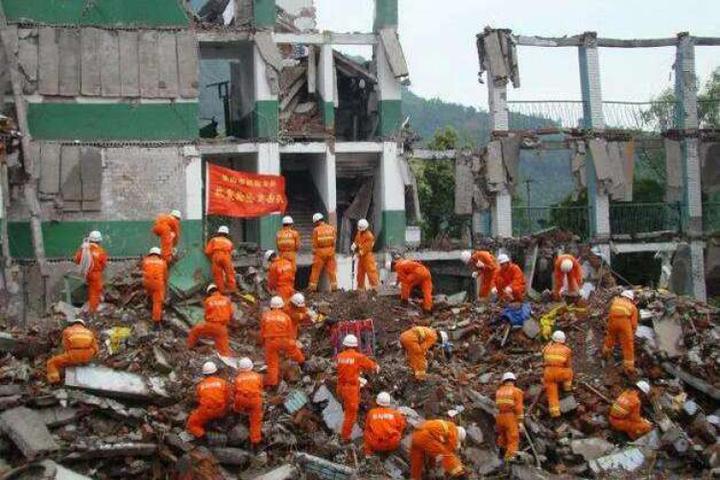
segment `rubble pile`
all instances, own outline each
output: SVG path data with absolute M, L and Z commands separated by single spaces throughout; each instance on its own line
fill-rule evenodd
M 501 307 L 465 302 L 465 295 L 439 296 L 433 316 L 423 314 L 417 305 L 401 305 L 396 295 L 349 292 L 311 295 L 308 303 L 325 316 L 351 320 L 373 318 L 375 329 L 375 355 L 382 369 L 362 391 L 361 419 L 378 391 L 388 390 L 413 426 L 428 418 L 453 418 L 469 432 L 460 453 L 473 478 L 510 473 L 520 478 L 548 478 L 548 474 L 589 476 L 658 475 L 662 472 L 698 477 L 720 467 L 720 447 L 718 443 L 720 384 L 720 320 L 717 309 L 664 291 L 637 290 L 642 317 L 637 334 L 638 367 L 642 376 L 654 385 L 645 416 L 653 421 L 656 430 L 634 442 L 608 429 L 608 406 L 629 382 L 618 359 L 603 366 L 600 359 L 608 302 L 619 290 L 597 291 L 583 310 L 569 308 L 555 317 L 555 327 L 564 329 L 574 353 L 575 391 L 562 400 L 563 417 L 550 419 L 542 381 L 542 333 L 537 321 L 558 304 L 533 302 L 533 319 L 514 331 L 499 322 Z M 0 336 L 0 472 L 21 469 L 1 478 L 51 478 L 112 478 L 275 479 L 408 478 L 410 430 L 401 451 L 387 457 L 364 457 L 358 440 L 351 446 L 341 444 L 338 437 L 343 410 L 335 395 L 335 373 L 328 328 L 321 324 L 305 328 L 300 338 L 308 360 L 305 374 L 293 365 L 284 365 L 281 387 L 266 394 L 262 451 L 249 450 L 247 418 L 233 414 L 209 425 L 207 439 L 193 440 L 184 430 L 203 362 L 213 359 L 227 378 L 234 376 L 234 362 L 220 360 L 210 342 L 188 351 L 184 338 L 191 325 L 202 319 L 201 294 L 170 302 L 162 328 L 154 329 L 138 277 L 127 274 L 110 283 L 103 310 L 88 324 L 101 336 L 101 355 L 89 366 L 67 368 L 64 386 L 50 387 L 45 380 L 45 363 L 56 348 L 64 320 L 80 312 L 67 304 L 58 304 L 46 327 L 25 331 L 10 330 Z M 502 465 L 494 443 L 494 393 L 504 371 L 514 371 L 525 394 L 527 436 L 522 437 L 518 464 Z M 398 342 L 399 333 L 415 323 L 447 330 L 453 344 L 452 353 L 439 349 L 433 351 L 427 382 L 415 383 Z M 237 356 L 250 355 L 262 373 L 265 359 L 257 341 L 258 319 L 264 295 L 255 290 L 233 295 L 239 311 L 231 328 L 232 347 Z M 252 289 L 258 284 L 247 278 L 239 284 Z M 357 425 L 353 436 L 360 439 L 362 425 Z

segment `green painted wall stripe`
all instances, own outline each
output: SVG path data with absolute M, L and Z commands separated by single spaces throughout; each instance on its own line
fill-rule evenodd
M 47 258 L 69 258 L 74 255 L 82 240 L 91 230 L 100 230 L 103 234 L 104 240 L 103 244 L 111 257 L 128 257 L 145 255 L 151 246 L 158 245 L 158 239 L 152 232 L 153 220 L 147 221 L 101 221 L 45 222 L 42 227 L 46 254 Z M 34 258 L 29 222 L 9 222 L 8 227 L 11 255 L 15 258 Z M 201 248 L 203 243 L 203 220 L 187 220 L 182 222 L 182 233 L 180 250 L 194 248 Z
M 375 14 L 375 29 L 378 30 L 385 27 L 392 27 L 398 25 L 398 0 L 375 0 L 376 5 Z
M 256 101 L 254 115 L 255 133 L 255 137 L 263 139 L 277 139 L 279 130 L 279 104 L 277 100 L 266 100 L 262 101 Z
M 192 140 L 198 137 L 198 103 L 185 103 L 141 104 L 118 103 L 98 104 L 60 103 L 29 103 L 28 120 L 31 135 L 36 139 L 47 140 Z
M 334 129 L 335 125 L 335 109 L 334 102 L 326 102 L 322 102 L 322 109 L 324 125 L 327 128 Z
M 276 0 L 253 0 L 253 14 L 255 25 L 258 27 L 271 27 L 275 25 L 277 17 Z
M 401 247 L 405 245 L 406 217 L 406 212 L 401 210 L 390 210 L 382 212 L 382 228 L 380 238 L 381 236 L 381 247 L 385 248 L 392 247 Z
M 260 218 L 259 223 L 260 235 L 259 241 L 261 248 L 265 250 L 269 249 L 273 249 L 276 247 L 275 242 L 277 232 L 281 226 L 281 215 L 268 215 Z
M 379 116 L 378 135 L 381 137 L 390 137 L 397 133 L 401 125 L 402 111 L 401 100 L 387 100 L 379 102 Z
M 9 23 L 38 23 L 52 25 L 97 25 L 120 26 L 175 27 L 185 27 L 189 25 L 189 19 L 179 0 L 1 0 Z

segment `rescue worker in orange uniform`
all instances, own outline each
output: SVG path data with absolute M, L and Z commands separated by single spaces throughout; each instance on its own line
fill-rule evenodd
M 465 251 L 461 253 L 461 261 L 468 265 L 472 271 L 472 278 L 479 279 L 478 299 L 482 301 L 488 301 L 495 284 L 495 277 L 499 268 L 493 255 L 487 251 Z
M 504 458 L 506 461 L 515 457 L 519 447 L 520 432 L 524 427 L 524 418 L 523 391 L 515 386 L 516 377 L 512 372 L 507 372 L 502 376 L 501 385 L 496 392 L 496 405 L 498 409 L 498 413 L 496 416 L 496 431 L 497 437 L 496 442 L 499 447 L 504 450 Z
M 376 289 L 379 284 L 379 280 L 376 261 L 373 252 L 375 242 L 375 238 L 373 234 L 369 229 L 369 222 L 365 219 L 360 219 L 357 224 L 357 233 L 351 246 L 351 250 L 357 257 L 357 286 L 358 290 L 365 290 L 365 278 L 366 276 L 371 289 Z
M 376 452 L 391 452 L 395 451 L 399 448 L 406 426 L 406 420 L 404 415 L 397 410 L 391 408 L 392 399 L 389 393 L 385 392 L 380 392 L 376 398 L 377 407 L 372 409 L 367 413 L 364 431 L 364 452 L 366 456 L 371 455 Z
M 400 343 L 406 352 L 408 363 L 417 381 L 424 381 L 426 377 L 428 364 L 427 359 L 427 352 L 436 344 L 439 335 L 444 345 L 448 340 L 446 332 L 438 332 L 432 328 L 421 326 L 414 326 L 401 333 L 400 338 Z
M 344 350 L 337 357 L 337 368 L 338 374 L 337 393 L 342 402 L 344 415 L 341 437 L 344 441 L 350 441 L 353 427 L 356 422 L 359 408 L 361 383 L 360 376 L 362 372 L 372 372 L 379 373 L 380 367 L 371 359 L 357 350 L 359 345 L 358 338 L 351 334 L 345 336 L 343 340 Z
M 265 254 L 265 259 L 268 264 L 268 269 L 267 286 L 271 294 L 280 296 L 285 303 L 291 298 L 295 291 L 294 286 L 296 270 L 291 262 L 284 257 L 278 256 L 276 252 L 272 250 L 268 250 Z
M 564 332 L 557 330 L 552 335 L 552 341 L 543 349 L 544 369 L 544 383 L 551 417 L 560 417 L 559 384 L 561 383 L 564 391 L 568 392 L 572 390 L 573 373 L 572 366 L 572 351 L 566 344 L 566 336 Z
M 223 417 L 226 415 L 231 396 L 231 389 L 226 380 L 214 375 L 217 371 L 217 366 L 212 362 L 206 362 L 202 368 L 202 372 L 205 377 L 196 387 L 196 396 L 198 407 L 192 411 L 188 418 L 186 427 L 187 431 L 197 438 L 203 437 L 206 432 L 204 427 L 209 422 Z
M 612 428 L 618 431 L 624 432 L 633 440 L 634 440 L 648 433 L 652 430 L 652 423 L 641 416 L 641 394 L 646 397 L 650 392 L 650 386 L 648 382 L 641 380 L 636 383 L 635 388 L 623 391 L 610 408 L 609 417 L 609 422 Z
M 623 367 L 627 374 L 635 374 L 634 338 L 638 323 L 638 310 L 634 303 L 634 292 L 631 290 L 624 290 L 621 295 L 612 300 L 609 312 L 609 317 L 606 335 L 603 346 L 603 357 L 607 358 L 612 355 L 614 348 L 617 343 L 621 345 L 623 357 Z
M 336 229 L 331 225 L 323 221 L 324 217 L 320 212 L 313 215 L 314 228 L 312 237 L 313 255 L 313 263 L 308 288 L 312 292 L 317 291 L 319 279 L 324 268 L 328 276 L 331 291 L 337 290 L 337 277 L 336 279 L 337 267 L 335 254 L 336 246 Z
M 432 292 L 433 288 L 432 279 L 429 269 L 419 262 L 405 259 L 399 259 L 392 263 L 392 268 L 397 274 L 397 280 L 401 287 L 401 300 L 405 302 L 409 301 L 410 295 L 412 290 L 417 287 L 421 289 L 423 296 L 423 300 L 422 307 L 425 312 L 431 312 L 433 305 Z
M 554 266 L 554 274 L 553 297 L 557 302 L 563 293 L 567 296 L 575 297 L 579 296 L 579 292 L 583 281 L 583 270 L 581 264 L 574 256 L 567 254 L 557 256 Z
M 213 339 L 218 353 L 222 356 L 229 357 L 233 355 L 230 347 L 228 329 L 227 327 L 235 311 L 235 307 L 229 298 L 221 294 L 216 285 L 210 284 L 206 289 L 208 296 L 204 301 L 204 305 L 205 313 L 203 322 L 193 327 L 188 334 L 187 343 L 188 348 L 193 348 L 200 337 L 208 337 Z
M 181 223 L 180 225 L 181 214 L 179 210 L 173 210 L 168 214 L 160 214 L 156 219 L 152 230 L 155 235 L 159 237 L 162 256 L 168 263 L 172 262 L 177 246 L 179 243 L 181 232 Z
M 205 248 L 205 253 L 211 263 L 212 275 L 220 293 L 224 294 L 229 291 L 231 292 L 237 290 L 235 270 L 232 259 L 232 254 L 234 249 L 234 245 L 229 237 L 229 228 L 226 226 L 220 226 L 217 232 L 217 235 L 210 239 Z
M 76 253 L 74 260 L 79 266 L 87 284 L 88 294 L 87 304 L 89 313 L 94 314 L 98 309 L 101 300 L 103 289 L 103 273 L 108 261 L 108 257 L 106 252 L 100 244 L 102 241 L 102 234 L 98 231 L 91 231 L 87 239 Z
M 293 227 L 294 223 L 292 216 L 285 216 L 282 220 L 282 228 L 276 233 L 276 247 L 281 257 L 289 260 L 292 264 L 294 269 L 296 269 L 296 257 L 301 245 L 300 233 Z
M 61 370 L 68 366 L 87 364 L 96 356 L 99 351 L 98 343 L 93 332 L 85 327 L 85 322 L 81 319 L 77 318 L 69 321 L 70 325 L 63 330 L 62 337 L 62 342 L 64 353 L 51 357 L 47 362 L 47 381 L 52 384 L 59 383 L 61 379 Z
M 495 280 L 495 288 L 494 293 L 497 293 L 500 300 L 508 302 L 523 302 L 526 292 L 526 281 L 522 269 L 516 264 L 511 261 L 508 255 L 501 253 L 498 257 L 499 270 L 496 275 Z
M 283 310 L 284 303 L 281 297 L 275 296 L 270 299 L 270 310 L 263 313 L 260 325 L 260 333 L 264 346 L 267 369 L 265 380 L 265 386 L 274 387 L 279 384 L 280 376 L 280 354 L 286 356 L 304 367 L 305 358 L 293 334 L 292 320 Z
M 234 403 L 233 408 L 235 412 L 247 414 L 249 416 L 250 432 L 250 440 L 253 450 L 261 442 L 262 438 L 263 402 L 263 378 L 260 374 L 253 372 L 254 364 L 250 358 L 244 357 L 239 361 L 238 368 L 238 374 L 235 379 L 234 384 Z
M 440 457 L 445 474 L 451 478 L 457 478 L 465 475 L 464 467 L 457 453 L 466 436 L 466 430 L 462 427 L 456 426 L 453 422 L 444 420 L 427 420 L 418 426 L 412 435 L 410 455 L 411 467 L 411 480 L 422 480 L 426 458 L 433 467 L 436 459 Z
M 168 278 L 168 273 L 167 262 L 162 258 L 160 248 L 156 247 L 152 247 L 147 255 L 142 262 L 143 284 L 146 292 L 152 303 L 152 319 L 156 324 L 160 323 L 162 319 Z
M 292 323 L 293 338 L 297 339 L 298 338 L 300 326 L 306 326 L 312 324 L 317 317 L 316 313 L 306 307 L 304 294 L 298 292 L 293 295 L 283 310 L 290 318 Z

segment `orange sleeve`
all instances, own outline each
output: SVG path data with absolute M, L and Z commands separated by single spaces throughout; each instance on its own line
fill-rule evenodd
M 108 261 L 108 256 L 107 252 L 103 249 L 101 249 L 100 258 L 100 265 L 103 270 L 106 266 Z
M 167 262 L 163 261 L 163 264 L 162 271 L 164 283 L 166 283 L 166 285 L 169 280 L 169 272 L 167 264 Z
M 277 289 L 278 281 L 278 273 L 273 263 L 269 268 L 268 271 L 268 288 L 272 290 L 273 290 Z
M 63 330 L 62 335 L 62 343 L 63 349 L 67 351 L 68 350 L 70 349 L 70 344 L 69 339 L 70 335 L 69 328 L 67 328 Z
M 81 262 L 82 252 L 82 248 L 81 248 L 79 249 L 78 249 L 75 255 L 74 260 L 75 263 L 78 264 Z
M 172 227 L 174 234 L 175 232 L 174 242 L 174 246 L 177 246 L 179 242 L 179 239 L 181 235 L 181 224 L 180 220 L 176 219 L 173 220 L 175 220 L 171 225 L 171 229 Z
M 210 257 L 212 255 L 213 251 L 213 239 L 210 239 L 207 244 L 205 250 L 205 252 L 206 256 Z
M 301 240 L 299 232 L 295 231 L 294 230 L 295 248 L 297 250 L 299 250 L 301 246 Z
M 637 306 L 633 305 L 631 317 L 631 323 L 633 331 L 634 333 L 637 329 L 638 325 L 638 318 L 639 316 Z
M 515 413 L 519 421 L 524 419 L 524 407 L 523 394 L 522 390 L 516 388 L 515 393 Z
M 524 274 L 517 265 L 515 265 L 512 282 L 511 289 L 512 287 L 513 292 L 516 296 L 520 296 L 525 294 L 525 281 Z
M 318 248 L 317 244 L 318 242 L 317 236 L 318 238 L 318 230 L 316 226 L 313 230 L 312 237 L 312 246 L 313 250 L 314 250 Z
M 576 282 L 579 287 L 582 284 L 583 278 L 583 271 L 582 266 L 578 260 L 574 258 L 574 265 L 573 272 L 572 272 L 575 277 Z
M 360 359 L 360 367 L 365 371 L 372 371 L 376 370 L 377 366 L 376 362 L 375 362 L 368 357 L 363 355 Z
M 374 247 L 375 240 L 373 233 L 368 232 L 361 241 L 359 245 L 358 244 L 359 250 L 359 255 L 364 256 L 372 252 Z
M 629 411 L 628 419 L 637 419 L 641 418 L 641 403 L 639 398 L 637 394 L 633 391 L 632 402 Z

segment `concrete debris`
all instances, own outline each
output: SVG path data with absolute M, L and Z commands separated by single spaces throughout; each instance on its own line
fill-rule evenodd
M 246 422 L 240 422 L 234 427 L 229 431 L 228 440 L 228 444 L 232 446 L 239 446 L 244 444 L 248 441 L 249 437 L 249 430 L 245 423 Z
M 645 435 L 632 442 L 633 445 L 651 450 L 655 450 L 659 449 L 661 445 L 660 440 L 660 435 L 657 429 L 653 429 L 652 431 Z
M 350 480 L 354 476 L 356 472 L 353 468 L 328 461 L 322 458 L 302 452 L 295 454 L 295 459 L 302 467 L 306 474 L 312 475 L 322 480 Z
M 334 432 L 339 434 L 342 429 L 342 425 L 344 416 L 342 406 L 335 398 L 328 388 L 323 384 L 315 393 L 312 400 L 315 404 L 327 402 L 326 406 L 322 410 L 323 419 L 327 427 Z M 352 431 L 351 437 L 353 440 L 362 437 L 362 431 L 359 426 L 355 424 Z
M 252 480 L 291 480 L 298 477 L 298 473 L 297 468 L 290 464 L 285 464 L 266 473 L 252 478 Z
M 401 406 L 396 409 L 399 411 L 405 416 L 407 423 L 414 428 L 426 420 L 415 410 L 411 408 L 405 406 Z
M 496 405 L 494 401 L 488 397 L 477 392 L 471 389 L 467 389 L 466 393 L 473 403 L 475 407 L 479 408 L 489 414 L 493 416 L 497 415 L 497 409 Z
M 103 444 L 92 446 L 85 450 L 74 452 L 65 457 L 68 460 L 85 460 L 120 457 L 139 456 L 149 456 L 154 455 L 157 449 L 157 445 L 152 443 L 124 443 L 107 444 Z
M 166 357 L 166 355 L 161 348 L 157 346 L 153 346 L 153 352 L 158 369 L 164 373 L 170 373 L 173 369 Z
M 47 409 L 35 410 L 35 411 L 42 419 L 45 424 L 48 428 L 53 428 L 69 424 L 76 420 L 79 415 L 79 409 L 67 407 L 56 407 Z
M 615 471 L 622 470 L 626 472 L 633 472 L 642 466 L 645 461 L 645 456 L 639 448 L 630 448 L 621 452 L 598 458 L 589 462 L 590 469 L 596 474 L 609 473 Z
M 0 414 L 0 429 L 11 439 L 26 458 L 33 459 L 39 456 L 58 450 L 60 447 L 52 436 L 44 422 L 42 417 L 34 411 L 24 407 L 18 407 L 11 410 L 8 410 Z
M 65 387 L 77 388 L 93 392 L 104 396 L 148 401 L 169 396 L 162 386 L 162 382 L 157 383 L 151 379 L 146 379 L 139 375 L 121 371 L 117 371 L 106 367 L 88 366 L 71 367 L 66 370 L 65 381 Z
M 573 395 L 570 395 L 560 400 L 560 410 L 563 415 L 577 409 L 579 405 L 577 401 Z
M 533 319 L 529 319 L 524 322 L 522 328 L 523 331 L 528 338 L 532 339 L 536 338 L 540 331 L 540 327 L 537 321 Z
M 237 448 L 225 447 L 227 448 L 213 448 L 212 451 L 213 455 L 217 458 L 218 462 L 224 465 L 231 465 L 242 466 L 248 464 L 254 455 L 250 452 Z
M 604 456 L 615 448 L 615 445 L 601 438 L 594 437 L 592 438 L 588 438 L 572 440 L 570 444 L 572 451 L 575 455 L 581 455 L 587 462 Z
M 496 452 L 486 449 L 472 449 L 472 455 L 469 455 L 479 475 L 489 475 L 497 471 L 502 466 L 502 462 L 499 458 Z
M 477 445 L 482 445 L 484 441 L 484 436 L 482 431 L 477 424 L 472 424 L 466 428 L 467 436 L 471 442 Z

